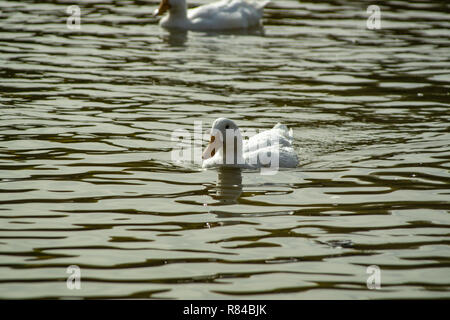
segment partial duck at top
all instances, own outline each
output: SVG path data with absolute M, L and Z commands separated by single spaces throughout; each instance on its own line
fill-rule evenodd
M 175 29 L 205 31 L 215 31 L 258 28 L 262 26 L 263 7 L 270 1 L 266 0 L 223 0 L 204 5 L 188 10 L 186 0 L 161 0 L 160 7 L 154 12 L 154 16 L 163 15 L 166 11 L 170 11 L 168 15 L 162 17 L 159 23 L 164 28 Z

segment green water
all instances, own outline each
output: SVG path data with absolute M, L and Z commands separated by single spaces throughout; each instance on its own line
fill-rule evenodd
M 81 31 L 66 28 L 68 2 L 60 1 L 0 1 L 0 298 L 165 298 L 188 299 L 317 299 L 450 298 L 449 212 L 450 208 L 450 8 L 446 1 L 386 1 L 381 6 L 381 30 L 366 29 L 368 1 L 273 1 L 264 12 L 264 32 L 214 34 L 169 32 L 161 29 L 151 15 L 158 1 L 76 1 L 81 9 Z M 253 171 L 236 172 L 204 170 L 196 163 L 175 163 L 171 158 L 173 131 L 181 128 L 193 133 L 195 121 L 201 121 L 205 131 L 218 116 L 233 119 L 242 129 L 268 129 L 280 121 L 293 129 L 300 166 L 269 176 Z M 81 271 L 81 290 L 68 290 L 66 267 L 77 264 Z M 366 283 L 370 264 L 381 268 L 381 290 L 369 290 Z

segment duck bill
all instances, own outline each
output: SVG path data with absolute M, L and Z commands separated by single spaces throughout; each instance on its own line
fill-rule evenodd
M 158 16 L 163 15 L 166 11 L 170 9 L 170 7 L 169 0 L 162 0 L 160 4 L 159 8 L 154 11 L 153 16 Z
M 207 147 L 203 153 L 202 155 L 202 159 L 205 160 L 210 158 L 214 156 L 216 152 L 215 138 L 215 137 L 213 134 L 210 139 L 210 141 Z

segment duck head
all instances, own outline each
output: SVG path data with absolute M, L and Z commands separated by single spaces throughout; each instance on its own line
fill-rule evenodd
M 167 10 L 182 10 L 186 11 L 187 3 L 186 5 L 186 0 L 161 0 L 161 2 L 159 8 L 154 11 L 153 15 L 156 16 L 160 16 L 164 14 Z
M 204 152 L 201 159 L 205 160 L 211 158 L 217 153 L 219 153 L 223 156 L 224 164 L 238 164 L 242 159 L 242 137 L 240 133 L 239 128 L 232 120 L 225 118 L 218 118 L 213 123 L 211 130 L 211 134 L 209 143 Z

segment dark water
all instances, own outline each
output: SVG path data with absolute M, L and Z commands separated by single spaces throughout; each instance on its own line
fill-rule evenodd
M 265 33 L 236 34 L 170 33 L 160 28 L 150 14 L 157 7 L 157 1 L 75 1 L 81 7 L 81 31 L 66 28 L 68 1 L 0 1 L 0 299 L 77 297 L 94 298 L 285 299 L 338 299 L 450 297 L 450 201 L 450 7 L 446 1 L 386 1 L 381 4 L 381 30 L 366 29 L 368 2 L 346 1 L 311 2 L 273 1 L 264 12 Z M 218 117 L 232 118 L 241 128 L 268 129 L 279 121 L 294 129 L 295 146 L 301 161 L 299 166 L 268 177 L 255 172 L 204 171 L 195 163 L 182 165 L 171 161 L 172 131 L 182 128 L 192 132 L 196 121 L 202 121 L 204 130 Z M 81 270 L 81 290 L 68 290 L 66 267 L 77 264 Z M 373 264 L 381 269 L 381 290 L 368 290 L 366 268 Z

